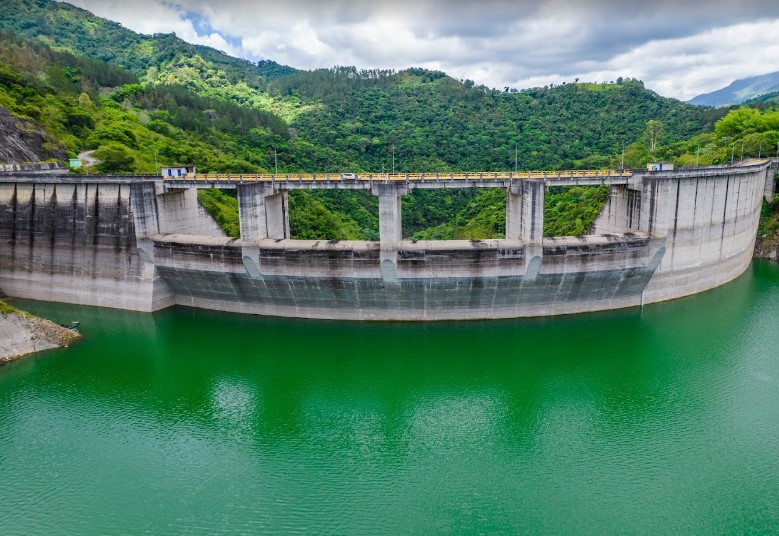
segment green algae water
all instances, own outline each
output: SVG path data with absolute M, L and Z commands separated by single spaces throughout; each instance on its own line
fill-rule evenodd
M 80 320 L 84 341 L 0 368 L 0 534 L 253 534 L 257 533 L 406 534 L 454 533 L 641 534 L 779 533 L 779 265 L 759 261 L 737 281 L 705 294 L 639 309 L 544 319 L 462 323 L 370 324 L 260 318 L 180 308 L 151 315 L 37 302 L 15 302 L 61 322 Z

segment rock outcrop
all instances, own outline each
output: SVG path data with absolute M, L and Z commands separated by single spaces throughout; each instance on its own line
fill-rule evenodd
M 773 235 L 775 236 L 763 237 L 758 236 L 755 248 L 754 257 L 758 259 L 765 259 L 779 261 L 779 235 Z
M 80 337 L 78 333 L 41 318 L 10 308 L 0 301 L 0 364 L 37 352 L 59 347 L 68 346 Z
M 24 120 L 14 116 L 5 108 L 0 106 L 0 163 L 35 162 L 43 161 L 51 158 L 64 159 L 64 152 L 39 125 L 29 120 Z

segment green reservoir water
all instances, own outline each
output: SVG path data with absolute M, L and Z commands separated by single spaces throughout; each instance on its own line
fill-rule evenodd
M 0 368 L 0 534 L 110 534 L 397 533 L 696 534 L 779 533 L 779 265 L 760 261 L 734 283 L 702 295 L 646 308 L 558 318 L 488 322 L 417 324 L 368 324 L 260 318 L 180 308 L 151 315 L 37 302 L 15 302 L 60 322 L 81 320 L 83 342 Z

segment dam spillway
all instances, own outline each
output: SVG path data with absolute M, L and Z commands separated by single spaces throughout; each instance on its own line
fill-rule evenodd
M 520 174 L 378 176 L 349 181 L 312 176 L 216 176 L 164 180 L 158 176 L 39 176 L 20 174 L 0 176 L 0 289 L 14 297 L 149 311 L 180 305 L 251 314 L 353 320 L 439 320 L 505 318 L 565 314 L 636 306 L 680 297 L 719 286 L 741 275 L 751 261 L 762 199 L 773 188 L 777 162 L 768 160 L 738 166 L 689 169 L 671 172 Z M 506 239 L 461 241 L 404 241 L 401 235 L 401 196 L 416 188 L 499 187 L 506 191 Z M 296 188 L 366 188 L 379 198 L 379 241 L 307 241 L 290 239 L 287 193 Z M 590 235 L 578 237 L 543 237 L 544 194 L 548 186 L 608 184 L 612 192 Z M 197 202 L 197 188 L 236 188 L 242 238 L 229 238 Z

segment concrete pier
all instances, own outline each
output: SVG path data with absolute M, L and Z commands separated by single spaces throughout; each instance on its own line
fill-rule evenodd
M 426 175 L 407 180 L 356 180 L 210 181 L 163 181 L 156 177 L 66 177 L 28 176 L 0 177 L 0 286 L 9 296 L 151 311 L 175 304 L 252 314 L 361 320 L 427 320 L 501 318 L 563 314 L 636 306 L 701 292 L 737 278 L 751 262 L 762 199 L 774 185 L 775 162 L 763 161 L 740 166 L 596 176 L 454 178 Z M 506 240 L 412 242 L 402 240 L 401 196 L 416 188 L 470 187 L 474 184 L 505 188 L 507 198 Z M 368 188 L 379 198 L 380 242 L 290 240 L 287 192 L 295 188 Z M 557 182 L 581 180 L 611 184 L 611 196 L 587 237 L 543 237 L 544 190 Z M 237 188 L 241 239 L 228 238 L 197 202 L 196 187 Z
M 372 187 L 373 194 L 377 196 L 379 201 L 379 231 L 380 253 L 379 259 L 381 276 L 383 281 L 393 283 L 397 281 L 398 249 L 402 239 L 401 196 L 408 194 L 408 189 L 404 184 L 390 183 L 379 183 Z
M 266 238 L 279 239 L 289 238 L 288 191 L 281 191 L 271 185 L 261 184 L 242 184 L 237 187 L 241 236 L 248 242 L 258 241 Z

